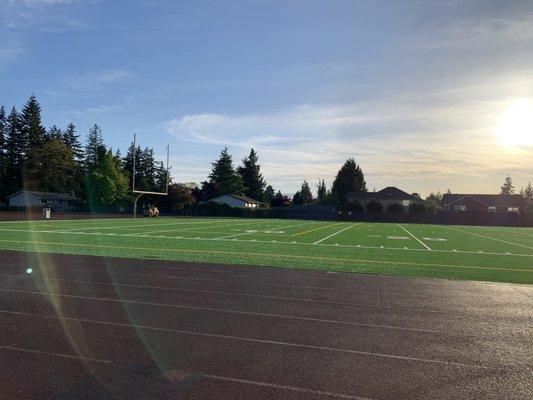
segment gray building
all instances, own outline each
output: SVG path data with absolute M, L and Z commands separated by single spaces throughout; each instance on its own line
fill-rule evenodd
M 25 207 L 25 208 L 38 210 L 47 207 L 60 211 L 70 211 L 75 209 L 80 204 L 81 200 L 73 195 L 72 194 L 34 191 L 29 191 L 23 190 L 8 196 L 9 206 L 12 207 Z
M 361 204 L 364 210 L 367 210 L 367 205 L 373 201 L 381 203 L 383 207 L 383 211 L 387 211 L 388 207 L 393 204 L 398 204 L 403 207 L 404 211 L 408 211 L 410 206 L 415 203 L 420 204 L 424 204 L 424 201 L 418 197 L 407 193 L 395 187 L 387 187 L 377 192 L 349 192 L 346 197 L 347 201 Z
M 226 194 L 214 198 L 208 201 L 211 202 L 215 202 L 221 204 L 226 204 L 232 207 L 243 208 L 250 208 L 254 209 L 263 206 L 263 203 L 243 195 L 234 195 Z

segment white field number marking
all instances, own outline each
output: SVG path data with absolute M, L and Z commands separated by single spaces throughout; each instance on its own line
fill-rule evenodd
M 431 237 L 424 237 L 423 240 L 432 241 L 443 242 L 447 240 L 448 239 L 443 238 Z

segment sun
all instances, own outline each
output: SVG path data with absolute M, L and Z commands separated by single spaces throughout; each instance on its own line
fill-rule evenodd
M 506 145 L 513 146 L 533 146 L 533 102 L 528 99 L 520 99 L 511 101 L 506 110 L 502 115 L 496 129 L 496 133 L 501 142 Z

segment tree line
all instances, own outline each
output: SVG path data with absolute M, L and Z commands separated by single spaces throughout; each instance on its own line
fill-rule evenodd
M 98 125 L 93 125 L 82 142 L 75 125 L 71 122 L 63 129 L 53 125 L 47 129 L 43 126 L 41 115 L 42 110 L 35 96 L 31 96 L 19 112 L 15 106 L 7 113 L 4 106 L 0 106 L 0 200 L 22 189 L 50 192 L 71 193 L 80 198 L 88 211 L 117 211 L 131 206 L 133 195 L 131 191 L 133 179 L 132 173 L 134 160 L 136 167 L 136 189 L 161 192 L 165 190 L 169 173 L 162 162 L 155 159 L 153 148 L 130 145 L 125 156 L 105 145 L 102 132 Z M 225 147 L 213 164 L 207 179 L 199 184 L 169 182 L 168 191 L 169 195 L 164 197 L 147 196 L 144 201 L 157 203 L 163 211 L 172 212 L 224 194 L 242 194 L 273 207 L 283 207 L 291 205 L 323 204 L 334 205 L 341 210 L 358 210 L 357 205 L 347 203 L 346 196 L 351 191 L 367 192 L 367 187 L 363 171 L 353 158 L 348 158 L 336 175 L 331 188 L 327 188 L 323 179 L 319 180 L 315 197 L 309 183 L 305 179 L 292 199 L 267 183 L 262 173 L 257 152 L 252 148 L 240 165 L 235 166 L 229 150 Z M 429 195 L 424 201 L 429 212 L 438 212 L 441 206 L 442 194 L 438 192 Z M 508 175 L 501 189 L 501 194 L 511 194 L 515 192 L 512 180 Z M 533 199 L 533 188 L 530 182 L 526 188 L 521 188 L 520 192 L 525 198 Z
M 0 106 L 0 199 L 4 200 L 10 195 L 22 190 L 69 193 L 81 199 L 88 211 L 111 211 L 131 202 L 132 163 L 135 157 L 137 168 L 136 187 L 142 190 L 162 191 L 166 187 L 167 172 L 162 162 L 155 160 L 153 149 L 136 147 L 131 144 L 125 157 L 122 157 L 119 148 L 114 153 L 112 148 L 105 145 L 100 127 L 95 124 L 88 133 L 83 144 L 75 126 L 71 121 L 63 130 L 54 125 L 46 129 L 42 122 L 42 109 L 35 96 L 31 96 L 19 112 L 14 105 L 8 113 L 4 106 Z

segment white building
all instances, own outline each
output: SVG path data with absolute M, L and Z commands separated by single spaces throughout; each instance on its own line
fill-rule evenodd
M 68 193 L 57 193 L 33 191 L 20 191 L 9 196 L 8 197 L 10 207 L 21 207 L 37 209 L 41 209 L 47 207 L 64 211 L 72 210 L 76 205 L 80 203 L 80 199 Z
M 243 208 L 256 208 L 261 207 L 262 203 L 246 196 L 242 195 L 231 195 L 227 194 L 225 195 L 221 195 L 208 201 L 215 202 L 221 204 L 226 204 L 232 207 Z

